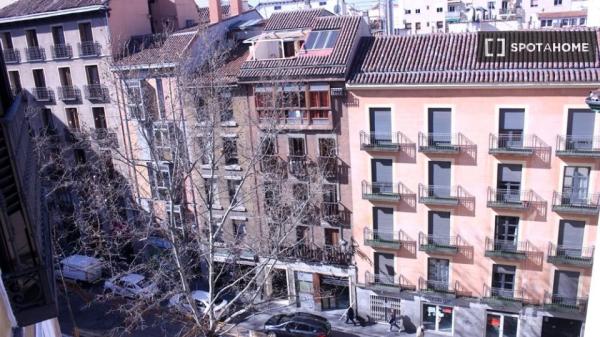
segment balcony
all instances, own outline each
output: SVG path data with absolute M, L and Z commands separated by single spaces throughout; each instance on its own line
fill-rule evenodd
M 280 176 L 285 176 L 287 169 L 287 164 L 277 155 L 263 155 L 259 162 L 261 171 L 267 175 Z
M 400 233 L 399 231 L 389 232 L 385 232 L 376 230 L 372 230 L 369 228 L 364 228 L 364 245 L 377 248 L 400 249 L 401 244 Z
M 15 64 L 20 62 L 20 54 L 19 50 L 15 49 L 5 49 L 4 48 L 3 53 L 4 60 L 6 64 Z
M 109 98 L 109 94 L 108 89 L 106 86 L 99 84 L 89 84 L 84 86 L 85 98 L 90 101 L 99 102 L 107 102 Z
M 85 140 L 86 139 L 86 135 L 83 131 L 82 129 L 76 128 L 65 128 L 64 131 L 64 137 L 67 142 L 73 143 L 77 143 Z
M 104 129 L 93 129 L 92 137 L 96 142 L 100 148 L 117 148 L 118 144 L 117 133 Z
M 370 289 L 375 290 L 395 292 L 403 291 L 408 290 L 415 290 L 415 286 L 410 284 L 405 280 L 403 276 L 398 276 L 398 277 L 380 274 L 373 274 L 367 271 L 365 274 L 365 286 Z
M 548 263 L 551 263 L 559 265 L 568 265 L 582 267 L 591 267 L 593 263 L 594 246 L 588 247 L 571 247 L 549 243 L 548 248 L 548 255 L 547 259 Z
M 72 58 L 73 54 L 71 45 L 67 44 L 56 44 L 58 45 L 53 45 L 51 49 L 52 51 L 52 55 L 54 60 L 68 59 Z
M 533 192 L 529 190 L 525 191 L 516 190 L 512 189 L 496 189 L 488 188 L 487 197 L 487 207 L 493 208 L 510 209 L 523 210 L 528 209 L 531 204 Z
M 333 112 L 329 110 L 294 110 L 292 111 L 259 111 L 259 120 L 261 127 L 281 127 L 285 129 L 318 130 L 331 130 L 333 127 Z
M 347 266 L 352 263 L 352 252 L 348 249 L 344 247 L 327 245 L 320 247 L 314 244 L 299 244 L 289 247 L 281 247 L 281 253 L 282 259 L 293 260 L 297 260 L 309 263 L 321 263 L 325 264 Z
M 563 194 L 554 191 L 553 197 L 552 208 L 553 212 L 565 213 L 589 215 L 595 215 L 599 213 L 600 209 L 600 194 L 593 194 L 589 197 L 586 196 L 579 193 Z
M 46 57 L 45 53 L 45 49 L 40 47 L 26 47 L 25 50 L 27 61 L 32 62 L 44 61 Z
M 58 93 L 59 99 L 65 102 L 70 102 L 79 101 L 81 97 L 81 93 L 79 89 L 75 86 L 61 86 L 59 87 L 58 88 Z
M 503 305 L 510 304 L 516 304 L 521 305 L 524 300 L 524 294 L 523 290 L 519 290 L 511 289 L 490 287 L 486 285 L 484 285 L 483 295 L 482 302 L 489 304 Z
M 361 150 L 379 152 L 396 152 L 400 151 L 402 147 L 409 146 L 414 146 L 406 136 L 399 132 L 387 134 L 388 133 L 377 133 L 361 131 L 360 134 L 360 142 Z
M 337 156 L 319 156 L 317 159 L 320 172 L 323 177 L 327 179 L 334 179 L 338 177 L 338 160 L 339 160 Z
M 437 153 L 444 154 L 456 154 L 460 152 L 462 140 L 463 136 L 459 133 L 455 134 L 427 133 L 420 132 L 419 135 L 418 148 L 419 152 L 433 154 Z
M 545 293 L 544 298 L 544 308 L 548 310 L 567 312 L 576 312 L 585 313 L 587 309 L 588 299 L 587 297 L 567 297 L 557 294 Z
M 593 158 L 600 158 L 600 137 L 588 136 L 572 136 L 569 135 L 565 136 L 557 136 L 556 153 L 557 156 L 570 157 Z
M 374 182 L 370 183 L 366 181 L 362 181 L 362 198 L 366 200 L 377 201 L 399 201 L 403 197 L 409 196 L 410 192 L 400 183 L 395 184 L 386 182 Z
M 79 50 L 79 56 L 82 57 L 96 57 L 101 55 L 101 46 L 98 42 L 92 41 L 85 41 L 78 44 Z
M 527 258 L 527 254 L 529 250 L 529 243 L 525 241 L 526 242 L 519 242 L 508 240 L 495 240 L 486 236 L 485 247 L 485 257 L 495 257 L 514 260 L 522 260 Z
M 51 88 L 45 87 L 36 87 L 31 89 L 31 93 L 35 100 L 39 102 L 50 102 L 54 100 L 54 93 Z
M 458 237 L 454 236 L 440 236 L 428 235 L 423 233 L 419 233 L 419 250 L 424 251 L 429 253 L 448 254 L 452 255 L 458 253 Z
M 307 168 L 308 163 L 306 155 L 288 155 L 288 167 L 289 173 L 297 177 L 306 177 L 308 174 L 308 166 Z
M 429 292 L 454 295 L 456 292 L 455 287 L 450 284 L 450 282 L 446 281 L 428 280 L 423 278 L 419 278 L 419 290 L 422 292 Z
M 503 133 L 499 134 L 489 134 L 489 149 L 488 153 L 494 155 L 509 155 L 526 157 L 533 155 L 535 149 L 544 147 L 544 146 L 537 136 L 533 135 L 513 134 L 506 134 Z
M 419 202 L 423 204 L 431 205 L 448 206 L 457 206 L 459 203 L 459 186 L 441 186 L 427 185 L 419 184 Z

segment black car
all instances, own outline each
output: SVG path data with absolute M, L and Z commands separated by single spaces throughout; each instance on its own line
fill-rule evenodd
M 308 313 L 299 312 L 292 314 L 281 314 L 273 316 L 265 323 L 265 333 L 267 333 L 268 337 L 326 337 L 330 335 L 331 331 L 331 326 L 326 318 Z

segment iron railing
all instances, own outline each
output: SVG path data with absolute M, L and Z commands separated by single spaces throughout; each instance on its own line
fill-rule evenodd
M 107 129 L 99 128 L 93 130 L 92 135 L 93 138 L 96 142 L 100 148 L 118 148 L 118 141 L 117 134 L 113 131 Z
M 98 42 L 92 41 L 85 41 L 78 44 L 79 52 L 80 57 L 95 57 L 100 55 L 101 53 L 101 46 Z
M 456 253 L 458 250 L 458 236 L 450 236 L 430 235 L 423 233 L 419 233 L 419 250 L 423 251 L 434 252 L 439 252 Z
M 321 205 L 321 213 L 323 218 L 328 219 L 339 216 L 340 208 L 340 206 L 338 202 L 323 202 Z
M 70 44 L 56 44 L 51 47 L 51 48 L 53 59 L 68 59 L 72 57 L 73 55 L 72 48 Z
M 372 132 L 360 131 L 360 145 L 362 150 L 387 151 L 399 151 L 403 145 L 404 146 L 412 145 L 411 141 L 404 135 L 400 132 L 384 133 Z
M 352 262 L 352 252 L 345 247 L 328 245 L 321 247 L 314 244 L 298 244 L 291 247 L 282 247 L 281 252 L 284 259 L 294 259 L 311 263 L 320 263 L 338 265 L 350 265 Z
M 260 167 L 262 172 L 266 174 L 280 175 L 284 175 L 287 170 L 287 164 L 277 155 L 263 155 L 260 159 L 259 164 L 260 162 Z
M 46 57 L 45 53 L 45 49 L 41 47 L 26 47 L 25 50 L 26 57 L 28 61 L 44 61 Z
M 559 193 L 555 191 L 553 195 L 552 207 L 553 211 L 560 212 L 566 212 L 586 214 L 597 214 L 600 209 L 600 194 L 593 194 L 589 196 L 587 193 L 575 191 L 575 192 L 564 194 Z
M 45 102 L 54 100 L 54 95 L 53 90 L 47 87 L 35 87 L 31 89 L 31 91 L 32 95 L 36 101 Z
M 429 280 L 423 278 L 419 278 L 419 290 L 422 291 L 442 293 L 454 294 L 456 291 L 455 287 L 448 281 Z
M 489 154 L 506 154 L 529 155 L 533 154 L 534 149 L 543 147 L 539 139 L 536 135 L 528 135 L 517 133 L 502 133 L 498 134 L 489 134 Z
M 513 289 L 494 287 L 489 287 L 488 285 L 484 285 L 483 294 L 484 298 L 498 301 L 511 302 L 522 302 L 524 299 L 524 291 L 521 289 Z
M 16 49 L 5 49 L 4 48 L 3 53 L 4 60 L 6 64 L 10 64 L 19 63 L 20 61 L 20 51 Z
M 513 208 L 524 209 L 529 207 L 534 193 L 530 190 L 510 189 L 494 189 L 490 187 L 487 193 L 487 207 L 509 208 Z
M 373 274 L 367 271 L 365 274 L 365 281 L 368 286 L 372 286 L 379 287 L 377 286 L 391 287 L 395 288 L 400 286 L 397 277 L 383 274 Z
M 319 168 L 324 178 L 329 179 L 335 179 L 338 175 L 338 156 L 320 156 L 317 158 L 318 162 Z
M 408 192 L 404 186 L 400 183 L 382 182 L 372 182 L 362 181 L 361 185 L 362 189 L 362 195 L 363 199 L 372 200 L 383 200 L 381 201 L 390 200 L 388 201 L 400 200 L 402 196 L 408 194 Z
M 307 168 L 308 162 L 306 155 L 288 155 L 288 169 L 291 175 L 305 177 L 308 173 L 308 166 Z
M 590 135 L 586 136 L 570 135 L 562 136 L 557 136 L 556 153 L 557 155 L 568 156 L 588 156 L 595 157 L 600 156 L 600 137 Z
M 585 312 L 587 308 L 588 301 L 588 297 L 568 297 L 558 294 L 553 294 L 546 292 L 544 295 L 544 305 L 547 309 L 562 310 L 578 312 Z
M 81 95 L 79 88 L 75 86 L 59 86 L 58 89 L 59 99 L 63 101 L 77 101 L 80 99 Z
M 109 92 L 107 87 L 101 84 L 89 84 L 84 86 L 85 98 L 91 101 L 105 102 L 108 100 L 109 96 Z
M 512 259 L 525 259 L 526 255 L 529 250 L 529 242 L 527 241 L 499 240 L 488 237 L 486 237 L 485 246 L 485 256 L 490 257 L 500 257 Z
M 586 247 L 577 247 L 561 245 L 556 245 L 551 242 L 548 245 L 547 259 L 549 263 L 564 264 L 582 266 L 592 266 L 593 262 L 594 246 Z
M 386 231 L 372 230 L 369 228 L 365 228 L 363 233 L 364 237 L 364 243 L 366 246 L 399 249 L 401 245 L 400 231 Z
M 425 133 L 419 132 L 419 138 L 418 143 L 420 152 L 429 152 L 452 153 L 456 153 L 460 151 L 461 146 L 463 146 L 462 141 L 463 136 L 459 133 L 450 134 L 440 133 Z
M 457 205 L 459 201 L 459 194 L 460 186 L 434 185 L 427 185 L 419 184 L 419 202 L 426 204 L 432 204 Z
M 297 114 L 293 113 L 288 113 L 288 111 L 259 111 L 259 118 L 260 124 L 264 124 L 268 125 L 271 124 L 282 125 L 291 128 L 313 126 L 329 128 L 333 125 L 333 111 L 326 111 L 327 117 L 322 117 L 322 111 L 297 110 Z

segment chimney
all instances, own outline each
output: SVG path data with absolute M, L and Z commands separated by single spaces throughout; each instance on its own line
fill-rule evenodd
M 234 17 L 241 14 L 243 10 L 243 7 L 242 0 L 230 0 L 230 17 Z
M 210 24 L 212 24 L 220 22 L 222 18 L 222 10 L 220 2 L 220 0 L 209 0 L 209 14 Z

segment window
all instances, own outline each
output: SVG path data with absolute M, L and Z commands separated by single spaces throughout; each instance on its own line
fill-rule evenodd
M 452 333 L 453 329 L 453 307 L 431 304 L 423 304 L 422 311 L 422 321 L 424 326 L 426 330 L 449 333 Z
M 302 201 L 303 202 L 308 200 L 309 192 L 308 183 L 304 183 L 300 182 L 302 183 L 296 183 L 292 185 L 292 188 L 293 198 L 298 201 Z
M 82 165 L 86 163 L 86 155 L 84 150 L 82 149 L 74 149 L 74 155 L 75 163 L 78 165 Z
M 47 108 L 43 108 L 41 114 L 43 127 L 48 130 L 54 130 L 54 122 L 53 115 L 51 109 Z
M 493 295 L 503 297 L 510 298 L 514 297 L 516 266 L 494 264 L 493 267 L 492 281 Z
M 263 184 L 265 204 L 268 206 L 272 206 L 276 205 L 277 202 L 281 193 L 280 186 L 279 184 L 272 182 L 267 181 Z
M 233 219 L 232 222 L 233 232 L 235 240 L 238 241 L 242 240 L 245 236 L 246 234 L 247 226 L 246 221 L 241 220 L 237 220 Z
M 17 71 L 10 71 L 8 72 L 10 84 L 12 90 L 15 95 L 20 93 L 22 91 L 22 87 L 20 79 L 19 72 Z
M 336 142 L 334 138 L 320 138 L 318 139 L 319 151 L 319 155 L 322 157 L 335 157 L 336 155 Z
M 171 206 L 171 204 L 167 203 L 165 207 L 166 211 L 167 221 L 172 224 L 175 228 L 182 229 L 183 229 L 183 225 L 184 223 L 183 218 L 183 214 L 180 205 L 175 205 Z
M 495 9 L 495 1 L 488 1 L 488 2 L 487 6 L 488 10 L 492 10 Z
M 391 193 L 393 190 L 393 170 L 392 172 L 393 163 L 392 159 L 371 159 L 371 164 L 372 193 Z
M 531 0 L 530 3 L 530 7 L 538 7 L 538 4 L 539 0 Z
M 567 126 L 566 149 L 569 150 L 591 150 L 594 146 L 594 134 L 595 114 L 592 110 L 586 109 L 569 109 L 568 114 Z
M 340 241 L 339 231 L 338 229 L 330 228 L 325 228 L 325 245 L 330 246 L 335 246 L 339 245 Z
M 274 8 L 274 10 L 281 10 L 282 6 L 280 5 L 275 5 Z
M 65 43 L 64 31 L 62 26 L 55 26 L 53 27 L 52 28 L 52 33 L 53 41 L 54 45 L 64 45 Z
M 70 69 L 69 67 L 60 67 L 62 68 L 58 68 L 59 73 L 59 77 L 61 85 L 61 86 L 65 87 L 69 87 L 73 85 L 72 83 L 72 79 Z
M 582 257 L 582 249 L 584 237 L 585 223 L 584 221 L 570 220 L 560 220 L 557 253 L 556 251 L 557 256 L 578 257 Z
M 405 14 L 408 14 L 406 15 L 411 14 L 411 10 L 409 9 L 405 9 Z
M 585 25 L 586 23 L 586 18 L 584 17 L 580 18 L 579 19 L 579 25 Z
M 237 146 L 237 142 L 236 138 L 232 137 L 227 137 L 223 138 L 223 149 L 224 155 L 225 165 L 238 165 L 239 163 L 238 153 Z
M 66 113 L 68 125 L 70 129 L 75 130 L 79 130 L 80 126 L 78 114 L 78 112 L 76 108 L 66 108 Z
M 370 145 L 384 145 L 392 143 L 392 133 L 391 126 L 392 122 L 391 115 L 391 108 L 369 108 L 370 130 L 370 141 L 375 144 Z
M 417 30 L 417 31 L 421 29 L 421 24 L 422 23 L 419 22 L 415 23 L 415 30 Z
M 323 30 L 321 31 L 313 31 L 309 33 L 308 37 L 304 46 L 305 50 L 326 49 L 334 47 L 340 32 L 337 30 Z
M 442 198 L 446 198 L 451 196 L 451 162 L 441 161 L 430 161 L 428 165 L 429 185 L 429 191 L 428 195 L 431 197 Z
M 436 10 L 437 13 L 442 13 L 443 12 L 443 8 L 441 7 L 437 7 Z
M 210 139 L 207 137 L 196 137 L 196 144 L 197 158 L 199 158 L 201 164 L 204 165 L 210 165 L 211 163 L 211 153 L 212 155 L 211 148 Z
M 390 284 L 394 284 L 395 273 L 394 258 L 394 254 L 384 253 L 374 253 L 374 272 L 378 279 L 382 282 Z
M 289 139 L 288 137 L 289 149 L 289 156 L 299 157 L 303 157 L 306 155 L 306 151 L 305 142 L 304 138 L 298 137 L 290 137 Z
M 518 330 L 519 316 L 505 313 L 488 312 L 486 318 L 486 333 L 485 337 L 518 337 Z
M 216 178 L 206 178 L 204 179 L 204 183 L 205 195 L 207 204 L 211 206 L 213 208 L 220 208 L 220 201 L 218 197 L 218 182 Z
M 428 258 L 428 264 L 427 275 L 428 287 L 429 287 L 443 291 L 447 291 L 449 288 L 449 259 Z
M 13 49 L 12 36 L 10 32 L 2 32 L 0 36 L 0 40 L 2 44 L 2 49 L 4 50 Z
M 428 234 L 430 237 L 427 243 L 445 246 L 449 246 L 451 244 L 450 239 L 450 212 L 433 211 L 429 211 L 428 216 Z
M 230 204 L 233 208 L 238 208 L 243 207 L 241 195 L 242 193 L 241 189 L 239 192 L 238 191 L 239 188 L 240 190 L 241 180 L 228 179 L 227 182 L 228 189 L 228 193 Z M 238 193 L 238 195 L 236 197 L 236 193 Z
M 30 29 L 25 31 L 26 36 L 27 46 L 30 48 L 34 48 L 39 46 L 37 36 L 36 30 L 34 29 Z
M 34 83 L 36 88 L 45 88 L 46 86 L 45 77 L 43 69 L 35 69 L 31 72 L 33 72 Z
M 152 125 L 153 131 L 153 144 L 158 160 L 163 161 L 170 161 L 174 158 L 172 158 L 171 139 L 172 141 L 171 125 L 167 123 L 155 123 Z
M 524 117 L 525 109 L 500 109 L 499 119 L 499 131 L 498 146 L 502 148 L 519 148 L 523 147 Z
M 554 6 L 557 6 L 562 5 L 562 0 L 554 0 Z
M 296 239 L 298 243 L 302 244 L 306 244 L 310 241 L 309 232 L 309 228 L 305 226 L 297 226 L 296 231 Z
M 326 84 L 311 84 L 309 87 L 309 104 L 310 108 L 330 108 L 330 99 L 329 86 Z
M 564 168 L 563 185 L 562 191 L 563 195 L 563 203 L 569 203 L 575 205 L 581 204 L 585 205 L 587 202 L 590 171 L 590 167 L 567 166 Z
M 443 22 L 441 21 L 437 21 L 436 24 L 436 28 L 439 29 L 443 29 Z
M 519 217 L 507 216 L 496 216 L 495 232 L 494 239 L 494 249 L 504 251 L 511 252 L 515 252 L 518 248 L 517 244 L 518 236 L 519 221 Z
M 415 14 L 420 14 L 420 9 L 415 9 Z
M 560 270 L 556 270 L 554 275 L 553 294 L 553 301 L 566 305 L 570 305 L 574 306 L 577 305 L 578 289 L 580 274 L 579 272 L 571 271 Z
M 130 118 L 144 120 L 144 114 L 142 94 L 141 81 L 137 80 L 127 80 L 125 82 L 126 96 L 127 94 L 126 100 Z
M 95 65 L 85 66 L 85 68 L 87 80 L 88 85 L 96 85 L 100 84 L 100 78 L 98 70 L 98 67 Z
M 91 23 L 87 22 L 85 23 L 79 23 L 79 27 L 78 25 L 80 36 L 80 40 L 82 43 L 85 42 L 94 42 L 92 30 Z
M 163 200 L 167 201 L 170 200 L 170 192 L 172 181 L 172 166 L 169 164 L 159 164 L 156 169 L 152 163 L 148 163 L 148 168 L 153 197 L 159 200 Z
M 93 107 L 92 110 L 94 120 L 94 124 L 96 129 L 106 129 L 107 127 L 105 112 L 103 107 Z
M 456 8 L 454 5 L 449 5 L 448 8 L 448 12 L 452 12 L 451 13 L 455 12 Z
M 373 227 L 374 235 L 373 239 L 378 240 L 392 242 L 394 239 L 393 208 L 383 207 L 373 207 L 372 211 L 373 221 Z
M 428 125 L 429 141 L 429 145 L 434 146 L 442 144 L 452 144 L 452 137 L 451 133 L 452 127 L 452 116 L 451 109 L 447 108 L 430 108 L 428 111 Z
M 412 28 L 412 23 L 406 23 L 405 25 L 405 29 L 411 30 Z
M 319 4 L 319 6 L 326 6 L 327 4 L 327 2 L 325 1 L 320 1 Z
M 520 202 L 521 200 L 520 194 L 521 188 L 522 164 L 498 164 L 497 190 L 496 197 L 502 202 Z

